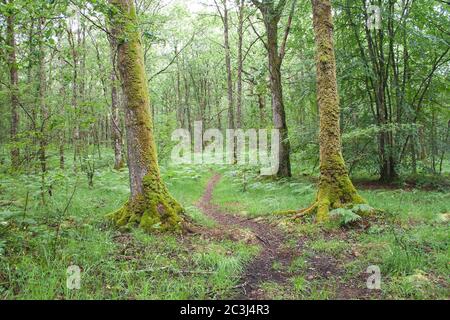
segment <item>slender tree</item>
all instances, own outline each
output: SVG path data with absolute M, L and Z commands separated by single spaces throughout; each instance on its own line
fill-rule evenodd
M 38 53 L 39 51 L 38 60 L 38 72 L 39 82 L 38 90 L 39 110 L 41 122 L 40 126 L 39 139 L 39 157 L 42 175 L 44 175 L 47 171 L 47 143 L 48 145 L 47 136 L 47 125 L 49 118 L 49 113 L 47 104 L 46 99 L 46 94 L 47 88 L 45 51 L 44 42 L 44 34 L 46 19 L 43 17 L 39 17 L 39 30 L 38 34 L 40 38 L 39 40 Z
M 113 146 L 115 161 L 114 168 L 118 170 L 124 167 L 124 162 L 122 156 L 122 133 L 120 129 L 120 118 L 119 107 L 120 101 L 119 97 L 118 84 L 116 73 L 116 62 L 117 54 L 116 50 L 117 46 L 115 37 L 110 35 L 109 39 L 110 49 L 110 58 L 112 66 L 111 71 L 110 77 L 111 85 L 111 133 L 113 142 Z
M 242 84 L 243 62 L 243 38 L 244 33 L 243 29 L 244 23 L 244 11 L 245 5 L 244 0 L 237 0 L 238 8 L 238 59 L 237 82 L 237 90 L 236 113 L 236 126 L 238 129 L 242 128 Z
M 231 62 L 231 52 L 229 40 L 229 13 L 228 4 L 227 0 L 222 0 L 222 4 L 223 8 L 221 9 L 218 4 L 216 0 L 214 0 L 219 14 L 221 18 L 223 25 L 223 31 L 225 54 L 225 58 L 227 74 L 228 111 L 229 129 L 235 129 L 234 108 L 233 85 L 233 78 Z
M 78 78 L 79 74 L 78 70 L 79 66 L 79 54 L 77 44 L 73 33 L 72 26 L 68 26 L 67 30 L 68 40 L 71 49 L 73 74 L 72 81 L 72 97 L 71 102 L 74 115 L 75 113 L 74 122 L 74 126 L 72 136 L 74 148 L 74 165 L 76 169 L 76 161 L 80 153 L 80 131 L 79 120 L 77 116 L 79 112 L 78 99 L 79 94 L 78 83 Z
M 137 23 L 137 17 L 133 0 L 110 0 L 113 10 L 110 22 L 113 30 L 113 34 L 117 36 L 118 65 L 122 82 L 125 104 L 125 117 L 127 133 L 129 175 L 130 179 L 131 195 L 129 201 L 120 209 L 111 215 L 114 222 L 120 226 L 131 224 L 137 224 L 146 231 L 159 230 L 173 230 L 180 229 L 182 220 L 180 216 L 182 208 L 179 204 L 169 193 L 161 177 L 158 163 L 156 147 L 153 132 L 153 123 L 150 113 L 150 105 L 149 92 L 145 73 L 143 53 L 140 34 Z
M 13 145 L 11 149 L 11 165 L 13 169 L 17 169 L 19 167 L 20 157 L 20 151 L 16 144 L 18 140 L 17 136 L 19 124 L 19 114 L 18 110 L 19 106 L 18 85 L 18 67 L 16 57 L 15 23 L 15 15 L 12 7 L 7 17 L 7 42 L 9 49 L 8 59 L 10 78 L 10 89 L 11 111 L 11 127 L 10 132 Z M 11 5 L 14 2 L 11 0 Z
M 279 45 L 279 23 L 288 0 L 279 0 L 277 4 L 272 0 L 264 0 L 262 1 L 252 0 L 253 4 L 259 9 L 263 17 L 266 33 L 267 43 L 260 37 L 263 42 L 268 53 L 268 59 L 270 78 L 270 84 L 272 96 L 273 120 L 275 129 L 280 130 L 279 153 L 279 169 L 276 176 L 283 177 L 289 177 L 293 174 L 291 172 L 290 153 L 290 144 L 284 103 L 281 72 L 281 67 L 285 56 L 287 39 L 289 34 L 296 2 L 296 0 L 292 0 L 292 4 L 290 13 L 281 45 Z

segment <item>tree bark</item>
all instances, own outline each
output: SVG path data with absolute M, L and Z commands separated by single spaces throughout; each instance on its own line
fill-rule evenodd
M 124 168 L 124 162 L 122 156 L 122 144 L 123 146 L 122 134 L 120 128 L 120 119 L 119 106 L 120 102 L 118 88 L 118 80 L 116 74 L 116 57 L 117 53 L 116 50 L 117 46 L 116 41 L 117 40 L 112 37 L 109 38 L 110 46 L 110 57 L 112 68 L 110 76 L 111 86 L 111 134 L 113 142 L 114 157 L 115 159 L 114 169 L 117 170 Z
M 80 129 L 78 117 L 78 70 L 79 61 L 77 43 L 76 45 L 73 33 L 71 26 L 67 30 L 68 36 L 68 40 L 71 48 L 72 58 L 73 71 L 72 84 L 72 98 L 71 102 L 75 117 L 74 118 L 74 125 L 72 134 L 72 138 L 74 147 L 74 168 L 76 168 L 76 161 L 81 152 L 80 149 Z
M 39 37 L 40 35 L 39 44 L 39 67 L 38 71 L 39 75 L 39 89 L 38 93 L 39 101 L 39 108 L 41 121 L 40 125 L 39 152 L 39 157 L 41 168 L 42 175 L 47 172 L 47 159 L 46 153 L 47 143 L 47 132 L 48 110 L 46 102 L 46 76 L 45 55 L 45 51 L 43 41 L 43 31 L 45 24 L 45 18 L 39 18 Z
M 331 9 L 331 4 L 329 0 L 312 0 L 314 28 L 316 49 L 317 87 L 317 98 L 320 115 L 320 179 L 317 200 L 317 221 L 321 222 L 329 220 L 329 210 L 355 204 L 365 203 L 364 199 L 358 194 L 349 177 L 342 154 L 340 126 L 340 110 L 336 74 L 336 67 L 333 36 L 333 23 Z
M 283 98 L 283 93 L 281 77 L 281 67 L 284 57 L 287 38 L 289 34 L 292 17 L 295 6 L 295 0 L 293 2 L 291 12 L 281 48 L 278 45 L 278 25 L 284 8 L 286 4 L 286 0 L 280 0 L 275 8 L 273 1 L 261 1 L 251 0 L 261 12 L 263 16 L 267 37 L 267 42 L 265 46 L 268 52 L 268 59 L 270 78 L 270 85 L 272 96 L 273 120 L 274 128 L 280 130 L 279 151 L 279 168 L 276 175 L 279 177 L 291 177 L 290 148 L 290 144 Z
M 65 168 L 65 126 L 64 126 L 58 130 L 58 143 L 59 161 L 59 165 L 60 169 L 64 170 Z M 65 83 L 61 83 L 61 85 L 59 91 L 60 98 L 63 99 L 60 101 L 65 101 L 66 97 Z M 65 109 L 64 107 L 60 107 L 58 111 L 61 118 L 65 118 Z M 59 75 L 62 79 L 63 77 L 63 70 L 62 68 Z M 63 64 L 63 59 L 60 59 L 60 62 L 62 66 Z
M 228 104 L 228 115 L 229 129 L 234 129 L 235 127 L 234 111 L 233 84 L 232 78 L 231 57 L 231 53 L 229 41 L 229 22 L 228 15 L 227 0 L 223 0 L 224 11 L 223 14 L 224 36 L 225 55 L 227 74 L 227 82 Z
M 386 182 L 390 182 L 397 177 L 396 168 L 396 162 L 393 154 L 394 150 L 394 141 L 392 133 L 387 128 L 392 121 L 390 101 L 385 97 L 388 90 L 388 84 L 387 71 L 389 67 L 389 56 L 386 58 L 384 51 L 384 30 L 376 30 L 373 37 L 371 31 L 365 23 L 365 30 L 368 46 L 369 57 L 372 65 L 372 70 L 374 75 L 374 79 L 369 80 L 373 90 L 376 108 L 375 120 L 380 128 L 380 132 L 378 135 L 378 140 L 380 175 L 380 181 Z M 366 10 L 365 12 L 365 18 L 368 18 Z M 362 0 L 364 7 L 365 2 Z
M 149 90 L 145 73 L 143 53 L 140 34 L 137 27 L 137 17 L 133 0 L 110 0 L 111 4 L 117 9 L 117 13 L 110 18 L 114 36 L 117 35 L 118 64 L 121 77 L 125 103 L 125 117 L 127 132 L 128 154 L 128 160 L 131 194 L 129 201 L 124 207 L 111 215 L 112 220 L 119 226 L 130 225 L 138 225 L 146 231 L 164 231 L 180 229 L 182 220 L 180 216 L 183 210 L 176 200 L 170 195 L 161 177 L 158 163 L 157 154 L 153 131 L 153 123 L 149 108 L 150 107 Z
M 243 61 L 243 35 L 244 13 L 244 0 L 238 0 L 239 5 L 238 16 L 238 60 L 237 83 L 237 91 L 236 114 L 236 126 L 238 129 L 242 128 L 242 83 Z
M 266 99 L 265 94 L 259 93 L 257 93 L 258 101 L 259 112 L 260 124 L 260 128 L 264 128 L 265 127 L 266 119 L 266 110 L 265 112 L 266 106 Z
M 278 54 L 278 24 L 272 21 L 266 24 L 269 59 L 269 63 L 270 83 L 272 95 L 273 118 L 274 128 L 280 130 L 279 153 L 279 170 L 277 174 L 280 177 L 291 177 L 290 150 L 290 144 L 286 119 L 281 78 L 281 67 L 282 61 Z
M 11 126 L 10 131 L 11 141 L 13 145 L 10 152 L 11 160 L 11 166 L 14 170 L 18 169 L 20 162 L 20 151 L 17 145 L 18 140 L 17 136 L 19 124 L 19 113 L 18 111 L 19 107 L 18 84 L 18 68 L 16 58 L 16 51 L 15 28 L 15 17 L 13 13 L 12 13 L 7 16 L 7 43 L 9 47 L 9 59 L 10 85 L 11 114 Z

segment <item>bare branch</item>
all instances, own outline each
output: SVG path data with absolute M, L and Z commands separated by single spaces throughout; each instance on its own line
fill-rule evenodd
M 180 49 L 166 66 L 162 69 L 150 77 L 148 81 L 150 82 L 152 80 L 159 75 L 165 72 L 176 60 L 183 51 L 191 44 L 194 39 L 196 34 L 193 34 L 190 40 Z
M 267 51 L 269 49 L 267 44 L 258 32 L 254 26 L 252 21 L 250 20 L 252 19 L 249 19 L 250 25 L 254 32 L 258 38 L 264 45 Z
M 282 61 L 284 58 L 286 51 L 286 46 L 288 38 L 290 33 L 292 22 L 293 17 L 297 0 L 293 0 L 291 9 L 287 23 L 286 29 L 284 35 L 283 41 L 280 50 L 280 60 Z

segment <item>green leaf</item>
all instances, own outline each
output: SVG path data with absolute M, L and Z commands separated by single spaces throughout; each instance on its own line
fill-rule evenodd
M 341 224 L 342 225 L 347 225 L 354 222 L 361 220 L 361 216 L 355 213 L 351 210 L 343 208 L 339 208 L 330 212 L 331 217 L 338 217 Z

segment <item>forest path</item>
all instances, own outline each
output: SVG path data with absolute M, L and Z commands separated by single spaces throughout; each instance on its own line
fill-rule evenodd
M 252 300 L 271 299 L 265 296 L 260 284 L 269 281 L 282 285 L 293 275 L 285 271 L 291 263 L 292 259 L 299 254 L 282 246 L 286 238 L 285 235 L 277 228 L 266 223 L 257 221 L 223 212 L 222 209 L 212 203 L 213 190 L 222 177 L 216 173 L 210 180 L 202 197 L 199 201 L 197 205 L 205 214 L 218 222 L 221 228 L 230 229 L 234 228 L 247 229 L 251 231 L 258 240 L 261 246 L 261 250 L 258 256 L 254 260 L 249 263 L 241 280 L 242 286 L 242 293 L 235 298 Z M 274 263 L 281 264 L 284 268 L 274 268 Z

